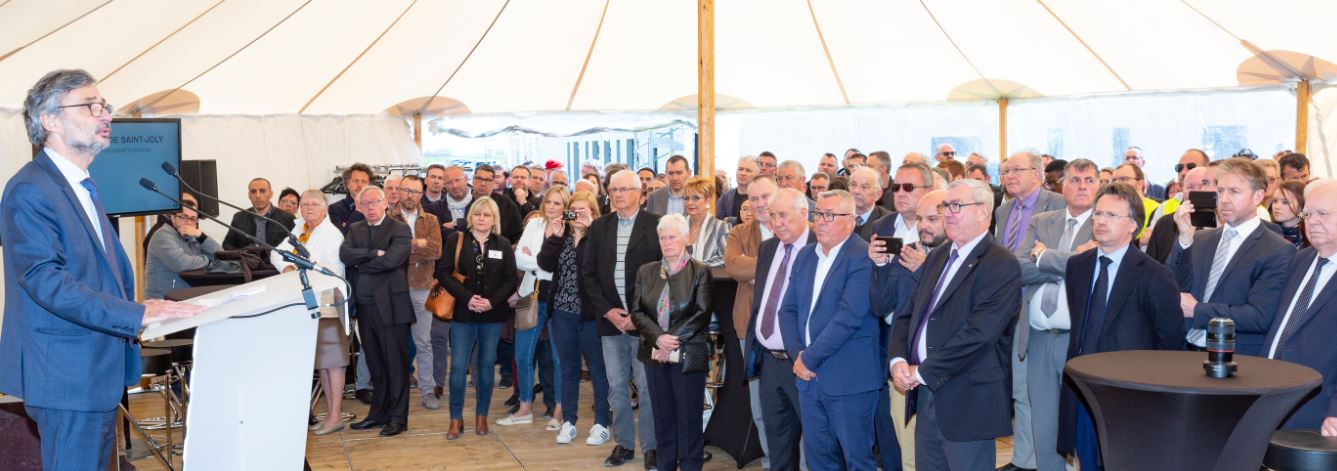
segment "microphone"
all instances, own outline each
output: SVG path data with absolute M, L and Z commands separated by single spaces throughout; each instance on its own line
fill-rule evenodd
M 263 248 L 278 254 L 285 260 L 302 269 L 314 270 L 325 275 L 338 278 L 342 278 L 331 270 L 317 264 L 304 255 L 294 254 L 288 251 L 282 251 L 267 242 L 226 223 L 203 211 L 196 210 L 198 215 L 221 225 L 241 234 L 251 241 L 259 245 Z M 148 190 L 172 201 L 183 207 L 187 207 L 179 199 L 162 192 L 154 182 L 146 178 L 141 178 L 139 182 L 140 186 Z M 163 164 L 165 168 L 171 164 Z
M 207 194 L 193 187 L 180 176 L 177 169 L 169 162 L 162 162 L 161 167 L 165 173 L 173 177 L 186 188 L 195 194 L 200 196 L 217 202 L 241 212 L 248 212 L 247 210 Z M 290 231 L 287 235 L 287 240 L 299 253 L 303 257 L 310 257 L 310 253 L 302 243 Z M 252 216 L 260 218 L 277 225 L 282 225 L 280 222 L 268 217 L 255 213 L 251 213 Z M 232 228 L 238 232 L 245 232 L 236 229 Z M 228 224 L 223 224 L 231 228 L 232 226 Z M 144 180 L 141 180 L 141 185 L 143 185 Z M 249 239 L 255 240 L 254 236 Z

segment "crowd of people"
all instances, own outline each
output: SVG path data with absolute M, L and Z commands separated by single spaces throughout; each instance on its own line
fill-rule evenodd
M 378 176 L 365 164 L 350 165 L 342 175 L 348 196 L 330 204 L 319 190 L 282 190 L 275 205 L 269 180 L 258 177 L 247 183 L 252 208 L 233 217 L 234 230 L 219 244 L 200 231 L 193 196 L 179 213 L 167 216 L 148 242 L 147 292 L 151 298 L 184 285 L 179 272 L 225 263 L 217 254 L 249 247 L 245 233 L 290 251 L 289 234 L 309 248 L 313 259 L 347 277 L 357 336 L 346 337 L 334 317 L 321 321 L 315 364 L 328 400 L 328 416 L 311 427 L 318 436 L 346 428 L 339 415 L 346 368 L 356 368 L 355 397 L 372 405 L 367 415 L 346 427 L 392 437 L 407 430 L 414 390 L 423 409 L 436 410 L 445 395 L 450 415 L 447 441 L 464 434 L 466 389 L 474 388 L 473 434 L 535 422 L 539 392 L 555 443 L 614 444 L 603 466 L 621 466 L 641 455 L 644 469 L 700 469 L 705 459 L 702 414 L 709 363 L 716 355 L 709 324 L 728 324 L 742 349 L 752 417 L 771 470 L 875 469 L 976 470 L 995 467 L 997 437 L 1013 437 L 1009 470 L 1102 469 L 1095 425 L 1084 400 L 1063 379 L 1063 365 L 1076 356 L 1123 350 L 1203 350 L 1205 325 L 1215 317 L 1235 321 L 1239 353 L 1295 362 L 1314 368 L 1330 380 L 1288 417 L 1283 427 L 1316 429 L 1337 437 L 1337 359 L 1326 338 L 1337 319 L 1330 287 L 1337 242 L 1337 180 L 1310 178 L 1306 156 L 1288 151 L 1262 160 L 1251 152 L 1215 159 L 1193 148 L 1179 156 L 1172 182 L 1148 182 L 1144 152 L 1133 146 L 1116 167 L 1022 151 L 1003 158 L 993 185 L 985 156 L 973 153 L 963 160 L 945 143 L 930 157 L 911 151 L 894 167 L 889 152 L 824 154 L 815 174 L 768 151 L 739 159 L 734 175 L 694 176 L 689 159 L 673 155 L 662 171 L 587 161 L 569 181 L 561 166 L 429 166 L 424 175 Z M 70 93 L 93 86 L 85 80 L 52 97 L 63 106 L 29 113 L 48 120 L 65 113 L 97 126 L 107 114 L 95 97 Z M 80 149 L 38 132 L 33 144 L 46 146 L 44 167 L 15 177 L 20 183 L 39 170 L 60 177 L 62 159 Z M 453 319 L 439 320 L 424 305 L 437 285 L 454 297 Z M 489 418 L 494 390 L 513 389 L 506 417 Z M 166 302 L 147 304 L 155 317 L 189 315 L 189 308 Z M 39 244 L 3 225 L 7 252 Z M 736 282 L 732 303 L 717 302 L 716 279 Z M 35 219 L 16 202 L 6 191 L 6 214 Z M 580 382 L 591 382 L 593 407 L 581 404 Z M 280 272 L 296 269 L 272 252 L 264 255 Z M 7 366 L 2 385 L 7 393 L 21 388 Z M 580 411 L 593 409 L 588 428 L 579 421 Z M 6 256 L 7 265 L 41 262 Z M 12 334 L 0 346 L 16 349 Z

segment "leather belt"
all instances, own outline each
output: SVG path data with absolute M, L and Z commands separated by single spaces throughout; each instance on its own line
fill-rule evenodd
M 790 358 L 786 351 L 782 350 L 765 350 L 772 358 L 779 360 L 790 360 Z

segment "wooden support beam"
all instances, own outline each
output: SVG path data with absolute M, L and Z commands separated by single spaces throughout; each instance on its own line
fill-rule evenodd
M 1308 135 L 1308 104 L 1310 100 L 1311 88 L 1311 82 L 1307 79 L 1302 79 L 1297 83 L 1296 98 L 1296 141 L 1294 151 L 1300 153 L 1306 153 Z
M 714 0 L 698 0 L 698 150 L 698 175 L 713 177 L 714 173 L 715 101 L 714 78 Z
M 147 255 L 145 249 L 146 244 L 144 242 L 147 236 L 146 219 L 144 216 L 136 216 L 132 218 L 134 229 L 134 262 L 135 285 L 136 300 L 144 300 L 146 260 Z M 132 118 L 142 118 L 142 111 L 136 110 L 130 113 Z
M 998 159 L 1000 163 L 1007 159 L 1007 109 L 1009 101 L 1007 97 L 1002 97 L 997 100 L 998 108 L 998 116 L 999 150 Z
M 421 153 L 422 147 L 422 117 L 421 113 L 415 113 L 413 116 L 413 139 L 415 144 Z

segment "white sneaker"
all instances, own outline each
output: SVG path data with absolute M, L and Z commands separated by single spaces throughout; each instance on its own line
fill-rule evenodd
M 513 415 L 502 418 L 496 421 L 496 424 L 504 426 L 518 425 L 523 424 L 531 424 L 533 421 L 533 413 L 520 416 Z
M 577 430 L 574 425 L 568 422 L 563 422 L 559 432 L 556 437 L 556 443 L 561 444 L 570 444 L 577 436 Z
M 594 424 L 589 431 L 589 435 L 586 440 L 586 444 L 592 446 L 602 445 L 608 441 L 610 437 L 610 432 L 604 425 Z

